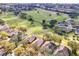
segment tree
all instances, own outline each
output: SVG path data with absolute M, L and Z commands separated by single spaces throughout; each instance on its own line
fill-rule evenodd
M 49 16 L 52 16 L 52 14 L 49 14 Z
M 32 22 L 30 23 L 33 24 L 34 22 L 34 21 L 32 17 L 32 16 L 29 15 L 28 21 Z
M 64 30 L 63 32 L 63 28 L 56 26 L 54 27 L 55 33 L 56 33 L 60 35 L 66 35 L 66 32 Z
M 4 41 L 0 41 L 0 46 L 4 47 L 7 54 L 12 53 L 12 50 L 16 48 L 14 47 L 16 47 L 14 42 L 10 42 L 6 40 L 2 40 Z
M 43 48 L 39 48 L 41 49 L 39 50 L 41 54 L 42 55 L 46 56 L 50 56 L 53 55 L 53 51 L 50 49 L 45 47 L 41 47 Z
M 18 47 L 13 50 L 15 51 L 13 51 L 15 56 L 25 56 L 26 54 L 25 48 L 21 47 Z
M 3 38 L 5 38 L 9 36 L 9 34 L 7 32 L 3 31 L 1 31 L 0 34 L 2 37 Z
M 43 29 L 47 29 L 47 27 L 46 20 L 42 20 L 42 23 Z
M 58 42 L 60 45 L 62 38 L 63 40 L 62 36 L 58 35 L 54 33 L 53 38 L 52 36 L 52 40 L 55 42 Z
M 58 16 L 61 14 L 58 12 L 55 14 Z
M 49 23 L 50 23 L 49 28 L 53 28 L 54 26 L 57 22 L 56 20 L 50 20 Z
M 17 15 L 21 12 L 19 11 L 14 11 L 14 15 L 18 16 Z
M 77 43 L 73 41 L 69 41 L 68 44 L 68 46 L 70 46 L 72 50 L 72 55 L 76 55 L 77 50 L 76 52 L 76 50 L 79 44 L 77 44 Z
M 79 56 L 79 47 L 78 45 L 76 50 L 75 48 L 77 56 Z
M 36 12 L 39 14 L 39 11 Z
M 42 24 L 43 24 L 47 21 L 44 20 L 42 20 Z
M 16 46 L 18 46 L 18 43 L 22 40 L 20 36 L 21 35 L 20 31 L 17 35 L 12 35 L 11 38 L 10 42 L 15 42 Z
M 45 31 L 43 35 L 43 36 L 42 40 L 43 39 L 46 41 L 52 41 L 53 33 L 49 32 L 47 32 Z
M 27 19 L 27 14 L 25 13 L 20 13 L 20 15 L 19 15 L 21 19 Z

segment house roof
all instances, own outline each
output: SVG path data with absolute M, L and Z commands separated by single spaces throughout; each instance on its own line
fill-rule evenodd
M 63 46 L 59 46 L 55 52 L 54 53 L 55 56 L 69 56 L 69 49 L 67 47 Z
M 34 36 L 31 37 L 27 39 L 30 43 L 34 41 L 35 39 L 36 41 L 36 37 Z

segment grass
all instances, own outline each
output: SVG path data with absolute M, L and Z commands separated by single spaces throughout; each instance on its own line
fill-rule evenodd
M 28 22 L 26 18 L 26 20 L 22 19 L 21 19 L 17 16 L 15 16 L 11 13 L 10 12 L 5 14 L 4 15 L 3 13 L 1 18 L 5 21 L 7 21 L 5 22 L 11 26 L 12 25 L 14 25 L 19 26 L 17 25 L 22 26 L 30 27 L 33 26 L 41 26 L 41 24 L 39 24 L 43 21 L 41 20 L 45 20 L 49 21 L 51 19 L 57 19 L 57 21 L 60 21 L 64 19 L 64 18 L 68 18 L 67 17 L 66 15 L 58 16 L 57 16 L 55 12 L 45 10 L 41 9 L 36 9 L 38 10 L 25 11 L 23 12 L 27 13 L 27 14 L 32 16 L 34 20 L 35 21 L 37 21 L 33 23 L 35 24 L 31 25 L 30 24 L 29 20 Z M 39 10 L 39 14 L 38 12 Z M 50 15 L 51 13 L 51 17 Z

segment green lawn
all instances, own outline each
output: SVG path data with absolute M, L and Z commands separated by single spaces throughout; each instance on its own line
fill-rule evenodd
M 50 19 L 57 19 L 57 21 L 61 21 L 65 18 L 68 18 L 68 16 L 64 15 L 64 14 L 60 16 L 57 16 L 55 12 L 53 12 L 41 9 L 36 9 L 38 10 L 27 11 L 23 11 L 29 15 L 31 15 L 36 22 L 34 22 L 34 25 L 37 26 L 41 26 L 41 24 L 39 24 L 43 21 L 41 20 L 47 20 L 48 21 Z M 19 17 L 12 15 L 12 13 L 7 13 L 2 15 L 2 19 L 8 23 L 10 25 L 14 24 L 17 25 L 17 24 L 21 26 L 22 25 L 26 26 L 30 26 L 30 22 L 28 21 L 26 20 L 28 19 L 24 20 L 19 18 Z M 39 11 L 39 13 L 36 12 Z M 48 15 L 51 14 L 51 16 Z

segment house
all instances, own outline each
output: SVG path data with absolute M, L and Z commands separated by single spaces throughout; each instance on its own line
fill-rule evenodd
M 4 56 L 6 53 L 5 49 L 3 49 L 5 48 L 0 46 L 0 56 Z
M 48 41 L 46 41 L 42 46 L 43 48 L 50 49 L 53 51 L 55 50 L 57 46 L 52 42 Z
M 66 22 L 58 22 L 57 26 L 62 29 L 60 30 L 63 31 L 68 32 L 72 31 L 73 28 L 71 24 Z
M 32 43 L 35 39 L 36 41 L 36 36 L 33 36 L 27 39 L 29 43 Z
M 74 30 L 75 34 L 79 34 L 79 20 L 75 19 L 70 19 L 65 21 L 70 24 L 69 27 L 70 25 L 72 26 L 68 28 L 72 28 Z
M 37 38 L 32 44 L 36 44 L 35 45 L 40 47 L 40 45 L 41 47 L 44 42 L 44 40 L 40 39 Z
M 59 46 L 53 54 L 56 56 L 69 56 L 70 55 L 70 51 L 67 47 L 63 46 Z
M 75 29 L 75 34 L 79 35 L 79 26 L 76 26 Z
M 8 29 L 10 27 L 6 24 L 2 25 L 0 25 L 0 30 L 3 30 L 4 31 Z
M 66 22 L 72 25 L 73 28 L 76 28 L 74 27 L 79 26 L 79 20 L 75 19 L 69 19 L 64 22 Z
M 65 26 L 64 22 L 58 22 L 58 26 L 61 27 Z

